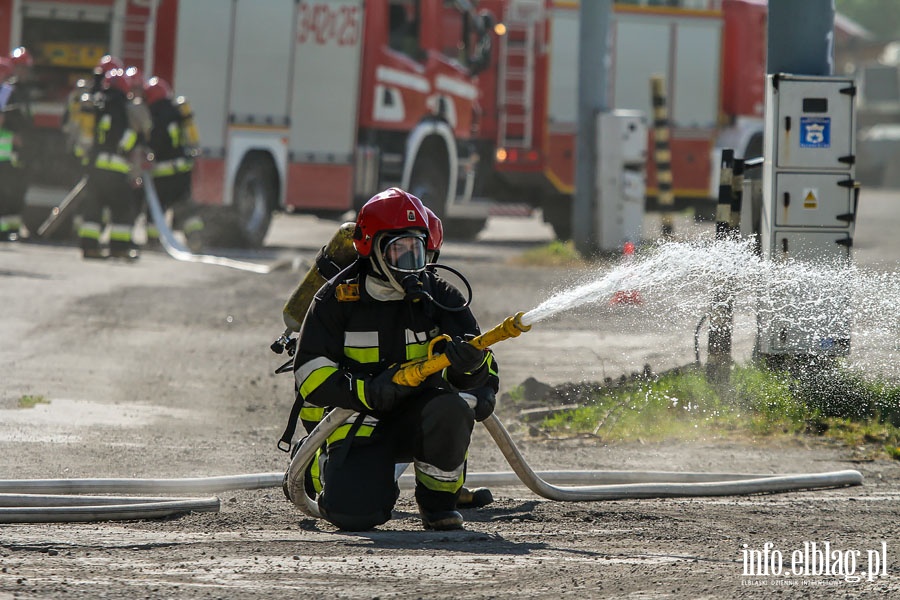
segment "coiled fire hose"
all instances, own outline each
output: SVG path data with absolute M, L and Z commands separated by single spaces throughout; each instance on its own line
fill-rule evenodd
M 316 501 L 304 488 L 304 473 L 317 451 L 335 430 L 355 413 L 349 409 L 335 409 L 329 412 L 298 448 L 286 473 L 268 473 L 185 479 L 108 479 L 0 480 L 0 523 L 69 522 L 155 518 L 192 512 L 216 512 L 219 508 L 219 498 L 174 498 L 119 496 L 76 496 L 85 493 L 204 493 L 240 489 L 258 489 L 282 486 L 293 503 L 310 516 L 321 518 Z M 807 474 L 772 475 L 768 474 L 603 471 L 535 471 L 531 469 L 499 419 L 493 414 L 482 422 L 512 468 L 513 472 L 469 473 L 466 478 L 466 484 L 497 487 L 523 484 L 538 496 L 557 501 L 596 501 L 641 498 L 720 496 L 794 491 L 862 485 L 862 475 L 854 470 Z M 531 329 L 527 313 L 518 313 L 470 342 L 482 349 Z M 395 381 L 414 386 L 450 364 L 445 355 L 432 355 L 407 365 L 395 375 Z M 411 476 L 400 476 L 401 485 L 411 483 Z M 566 487 L 553 483 L 591 483 Z

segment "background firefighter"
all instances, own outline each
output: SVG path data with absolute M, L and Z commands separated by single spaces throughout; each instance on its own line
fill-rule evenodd
M 137 133 L 130 127 L 128 110 L 130 83 L 122 69 L 111 69 L 104 77 L 102 98 L 97 102 L 94 129 L 94 139 L 87 160 L 88 177 L 82 209 L 83 220 L 78 232 L 84 258 L 101 258 L 105 256 L 100 245 L 104 209 L 108 209 L 110 221 L 109 242 L 109 256 L 133 260 L 139 257 L 137 245 L 133 241 L 133 231 L 138 208 L 134 198 L 133 152 L 137 141 Z
M 0 241 L 10 241 L 18 239 L 22 223 L 21 213 L 24 208 L 29 179 L 27 168 L 29 164 L 34 162 L 28 154 L 33 146 L 31 137 L 33 126 L 30 93 L 30 76 L 33 60 L 29 52 L 23 47 L 18 47 L 12 51 L 2 67 L 5 90 L 0 107 L 2 111 L 2 123 L 0 123 L 0 182 L 2 186 L 0 193 Z
M 204 224 L 198 213 L 198 209 L 192 199 L 192 180 L 193 162 L 199 141 L 196 135 L 189 106 L 183 98 L 175 98 L 169 83 L 155 75 L 148 80 L 144 90 L 144 99 L 149 109 L 152 122 L 148 145 L 153 158 L 151 172 L 163 212 L 172 211 L 172 229 L 182 231 L 191 249 L 197 252 L 201 246 L 200 237 Z M 158 242 L 159 231 L 148 213 L 147 220 L 148 243 Z
M 492 414 L 499 380 L 493 355 L 467 344 L 464 339 L 481 333 L 462 293 L 426 266 L 426 253 L 436 248 L 429 240 L 429 214 L 418 198 L 393 187 L 369 200 L 359 213 L 352 239 L 360 258 L 320 290 L 302 323 L 294 360 L 300 417 L 308 431 L 332 407 L 350 408 L 358 412 L 330 437 L 327 445 L 308 469 L 308 489 L 317 491 L 319 508 L 327 520 L 343 530 L 365 530 L 387 522 L 400 492 L 394 476 L 396 463 L 414 462 L 416 482 L 415 497 L 426 529 L 460 529 L 464 520 L 456 509 L 465 474 L 466 458 L 473 424 Z M 451 341 L 437 343 L 435 350 L 445 352 L 452 364 L 445 372 L 433 375 L 417 388 L 400 385 L 391 380 L 402 362 L 426 356 L 430 341 L 445 334 Z

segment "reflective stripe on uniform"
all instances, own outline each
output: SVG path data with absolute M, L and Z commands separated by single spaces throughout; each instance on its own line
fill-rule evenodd
M 427 357 L 428 351 L 428 343 L 427 334 L 423 333 L 417 333 L 408 329 L 405 331 L 406 341 L 406 360 L 412 360 Z M 419 342 L 424 339 L 426 342 Z
M 353 426 L 351 422 L 340 426 L 327 438 L 327 443 L 330 445 L 338 441 L 345 439 Z M 370 437 L 374 431 L 374 426 L 362 424 L 357 430 L 354 437 Z
M 295 373 L 295 377 L 301 394 L 304 399 L 317 388 L 331 375 L 338 370 L 336 363 L 324 357 L 318 357 L 302 365 Z
M 299 414 L 299 418 L 304 421 L 317 422 L 321 421 L 324 416 L 325 408 L 319 407 L 306 403 L 304 403 Z
M 154 163 L 152 171 L 152 175 L 159 177 L 170 176 L 175 174 L 188 172 L 193 169 L 193 160 L 186 158 L 179 158 L 171 160 Z
M 123 173 L 128 173 L 131 169 L 130 163 L 124 158 L 118 155 L 106 152 L 102 152 L 97 155 L 94 165 L 100 169 Z
M 323 491 L 323 484 L 324 466 L 327 459 L 327 454 L 323 453 L 321 448 L 317 449 L 317 450 L 313 460 L 309 468 L 310 478 L 311 476 L 314 491 L 318 494 Z
M 116 224 L 110 226 L 110 241 L 123 242 L 132 242 L 132 234 L 131 227 L 126 225 L 114 225 Z
M 181 137 L 181 130 L 179 124 L 174 122 L 168 124 L 167 131 L 173 148 L 178 148 L 182 146 Z
M 78 238 L 99 240 L 101 235 L 102 229 L 99 223 L 84 221 L 78 229 Z
M 119 148 L 124 151 L 127 152 L 131 151 L 134 147 L 137 141 L 137 133 L 131 129 L 126 129 L 119 143 Z
M 369 331 L 365 332 L 345 332 L 344 347 L 344 355 L 349 358 L 359 363 L 375 363 L 379 362 L 379 343 L 377 331 Z
M 416 480 L 420 482 L 427 488 L 434 491 L 455 493 L 462 487 L 464 480 L 464 471 L 465 461 L 457 468 L 451 471 L 445 471 L 427 463 L 419 461 L 415 461 L 415 474 Z
M 12 161 L 13 157 L 13 133 L 7 130 L 0 129 L 0 162 Z
M 22 225 L 22 221 L 19 215 L 8 215 L 0 217 L 0 232 L 6 233 L 11 231 L 18 232 Z

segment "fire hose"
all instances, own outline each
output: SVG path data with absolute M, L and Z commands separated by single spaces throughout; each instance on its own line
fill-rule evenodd
M 178 241 L 167 224 L 152 177 L 149 173 L 144 172 L 142 176 L 142 184 L 144 188 L 146 201 L 153 220 L 159 232 L 161 244 L 167 253 L 174 259 L 185 262 L 193 262 L 223 266 L 245 271 L 263 274 L 268 274 L 273 270 L 272 266 L 232 259 L 225 257 L 201 254 L 195 254 Z
M 192 512 L 215 512 L 219 510 L 219 498 L 173 498 L 126 496 L 77 496 L 86 493 L 204 493 L 240 489 L 259 489 L 283 486 L 292 502 L 311 517 L 322 518 L 316 501 L 304 487 L 304 473 L 316 452 L 333 432 L 355 413 L 349 409 L 332 409 L 303 441 L 293 457 L 286 473 L 261 473 L 231 476 L 179 479 L 106 479 L 0 480 L 0 523 L 75 522 L 155 518 Z M 498 417 L 491 415 L 482 422 L 512 468 L 512 472 L 470 473 L 465 480 L 469 485 L 500 486 L 523 484 L 534 493 L 549 500 L 578 502 L 644 498 L 717 496 L 780 492 L 862 485 L 862 475 L 854 470 L 807 474 L 772 475 L 768 474 L 603 471 L 556 471 L 536 472 L 529 466 Z M 409 362 L 395 374 L 394 381 L 406 385 L 416 385 L 450 365 L 445 354 L 432 355 L 429 349 L 429 357 Z M 531 330 L 528 314 L 520 312 L 468 343 L 481 349 Z M 588 483 L 594 485 L 562 486 L 551 482 Z M 399 483 L 408 483 L 410 476 L 402 476 Z

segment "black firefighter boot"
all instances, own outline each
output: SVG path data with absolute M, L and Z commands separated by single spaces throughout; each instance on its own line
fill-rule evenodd
M 491 490 L 485 487 L 470 489 L 464 486 L 460 491 L 456 507 L 459 509 L 469 509 L 480 508 L 490 504 L 494 501 Z
M 431 490 L 425 487 L 421 482 L 417 481 L 416 485 L 415 496 L 423 526 L 427 530 L 435 530 L 439 531 L 463 529 L 464 520 L 461 514 L 455 509 L 458 493 L 442 492 Z

